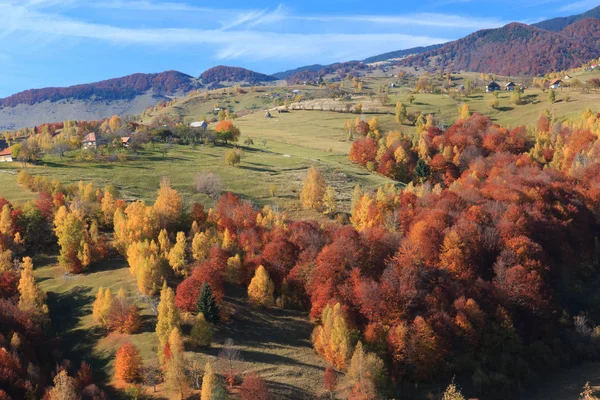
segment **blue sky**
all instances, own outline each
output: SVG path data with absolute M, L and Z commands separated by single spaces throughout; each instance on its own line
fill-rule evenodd
M 424 0 L 418 1 L 380 0 L 373 2 L 362 0 L 241 1 L 143 0 L 0 0 L 0 41 L 0 98 L 30 88 L 73 85 L 141 72 L 157 72 L 174 69 L 196 76 L 214 65 L 234 65 L 270 73 L 309 64 L 361 59 L 384 52 L 454 40 L 479 29 L 497 27 L 513 21 L 530 23 L 553 17 L 580 13 L 598 5 L 600 0 Z

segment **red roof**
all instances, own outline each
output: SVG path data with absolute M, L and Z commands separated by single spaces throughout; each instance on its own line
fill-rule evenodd
M 124 143 L 124 144 L 129 142 L 131 138 L 132 137 L 126 136 L 128 137 L 121 137 L 122 143 Z
M 0 152 L 0 156 L 7 156 L 12 154 L 11 149 L 10 147 L 5 149 L 1 151 Z
M 83 138 L 82 143 L 96 142 L 96 136 L 94 132 L 92 132 L 88 134 Z

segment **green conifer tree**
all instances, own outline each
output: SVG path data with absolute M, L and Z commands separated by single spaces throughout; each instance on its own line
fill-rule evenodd
M 220 320 L 220 311 L 214 296 L 210 287 L 205 281 L 201 287 L 201 291 L 197 301 L 196 308 L 198 313 L 203 313 L 207 322 L 214 324 L 218 324 Z

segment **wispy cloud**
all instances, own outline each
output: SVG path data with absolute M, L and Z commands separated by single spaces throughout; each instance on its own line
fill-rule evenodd
M 144 28 L 116 26 L 108 24 L 92 23 L 58 14 L 48 13 L 38 6 L 39 2 L 56 1 L 60 0 L 36 0 L 36 4 L 30 3 L 18 6 L 13 4 L 9 5 L 0 3 L 0 15 L 4 15 L 11 23 L 0 27 L 0 34 L 9 35 L 14 33 L 25 34 L 47 40 L 66 37 L 101 41 L 120 46 L 127 45 L 142 45 L 167 49 L 179 46 L 202 45 L 211 46 L 214 58 L 223 60 L 243 58 L 253 60 L 296 58 L 310 57 L 320 61 L 332 61 L 369 55 L 378 52 L 444 42 L 447 38 L 391 33 L 354 34 L 350 33 L 292 33 L 264 31 L 252 29 L 258 25 L 268 24 L 288 18 L 297 18 L 290 15 L 280 6 L 274 10 L 249 11 L 219 28 L 211 29 L 181 28 Z M 355 17 L 339 17 L 340 20 L 354 19 L 358 21 L 393 24 L 402 21 L 407 22 L 413 18 L 403 17 L 381 17 L 357 16 Z M 137 7 L 162 7 L 177 8 L 179 3 L 159 3 L 137 2 Z M 326 17 L 310 17 L 315 19 L 327 21 Z M 443 24 L 459 23 L 458 21 L 450 22 L 446 20 Z M 435 19 L 441 19 L 440 15 L 435 15 Z M 120 5 L 113 2 L 115 7 Z
M 560 11 L 567 12 L 577 12 L 586 11 L 590 9 L 598 6 L 599 4 L 597 0 L 583 0 L 567 4 L 559 8 Z
M 202 12 L 211 11 L 214 9 L 194 6 L 186 3 L 172 2 L 155 2 L 143 0 L 135 0 L 129 1 L 115 0 L 111 1 L 90 2 L 84 6 L 97 8 L 140 11 L 160 11 L 177 12 L 181 11 L 190 12 Z
M 473 17 L 467 17 L 449 14 L 431 13 L 417 13 L 419 14 L 395 15 L 359 15 L 337 16 L 291 16 L 290 18 L 325 22 L 344 21 L 364 22 L 378 24 L 398 25 L 423 26 L 445 28 L 458 28 L 481 29 L 497 27 L 504 25 L 510 22 L 496 19 Z
M 258 10 L 242 12 L 235 16 L 231 21 L 223 23 L 222 30 L 227 30 L 243 26 L 252 27 L 264 24 L 271 24 L 282 20 L 286 18 L 286 14 L 281 5 L 272 11 L 266 9 L 264 10 Z

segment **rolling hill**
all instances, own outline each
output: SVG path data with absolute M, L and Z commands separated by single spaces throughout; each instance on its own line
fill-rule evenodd
M 191 91 L 197 88 L 197 84 L 191 76 L 175 71 L 168 71 L 151 75 L 139 73 L 93 83 L 76 85 L 71 87 L 34 89 L 24 91 L 0 100 L 0 107 L 13 107 L 20 104 L 32 105 L 46 101 L 54 102 L 65 99 L 86 100 L 130 100 L 151 90 L 157 95 L 174 95 Z
M 109 117 L 113 115 L 125 115 L 138 114 L 163 99 L 181 96 L 200 87 L 198 80 L 188 75 L 175 71 L 167 71 L 162 73 L 150 74 L 135 74 L 123 77 L 98 82 L 67 87 L 35 89 L 27 90 L 13 95 L 0 100 L 0 129 L 16 129 L 26 126 L 31 126 L 49 122 L 58 122 L 71 119 L 84 120 L 94 120 Z
M 222 65 L 211 68 L 200 75 L 201 82 L 205 85 L 218 84 L 226 82 L 229 83 L 239 83 L 256 84 L 264 82 L 273 82 L 278 78 L 239 67 L 223 66 Z
M 600 56 L 600 19 L 584 19 L 575 22 L 559 32 L 550 31 L 533 26 L 517 23 L 511 23 L 501 28 L 478 31 L 464 38 L 447 44 L 441 47 L 401 61 L 397 64 L 404 66 L 416 66 L 490 73 L 508 76 L 535 75 L 577 67 L 586 62 Z
M 408 57 L 408 56 L 421 54 L 422 53 L 440 48 L 444 44 L 438 44 L 425 47 L 417 47 L 408 49 L 389 52 L 378 55 L 364 59 L 362 62 L 366 64 L 385 61 L 393 59 Z
M 307 81 L 314 81 L 321 77 L 326 77 L 330 78 L 333 77 L 342 78 L 346 76 L 346 74 L 359 71 L 365 71 L 370 69 L 370 66 L 360 61 L 350 61 L 348 62 L 336 63 L 325 66 L 318 70 L 303 70 L 294 74 L 290 75 L 286 78 L 287 82 L 292 84 L 301 83 Z
M 271 76 L 273 76 L 279 79 L 286 79 L 291 76 L 307 71 L 312 72 L 317 72 L 321 70 L 327 66 L 320 64 L 312 64 L 314 65 L 309 65 L 276 73 Z

